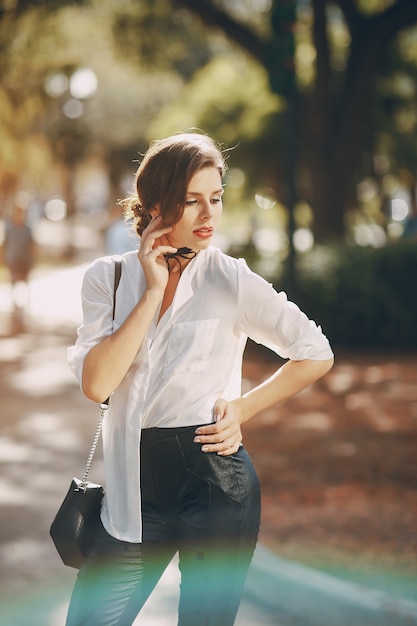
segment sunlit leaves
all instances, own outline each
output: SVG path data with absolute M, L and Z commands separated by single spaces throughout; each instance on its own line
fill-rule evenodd
M 394 4 L 396 0 L 358 0 L 357 4 L 359 10 L 365 14 L 371 15 L 381 13 L 389 7 Z
M 214 133 L 218 138 L 227 143 L 233 143 L 237 140 L 255 138 L 262 130 L 263 119 L 271 113 L 278 113 L 284 105 L 280 98 L 271 94 L 269 90 L 266 73 L 252 61 L 240 54 L 236 53 L 217 57 L 194 77 L 193 81 L 185 86 L 178 98 L 170 105 L 164 108 L 154 121 L 150 128 L 150 133 L 158 136 L 197 126 L 207 132 Z
M 130 58 L 134 62 L 150 70 L 165 71 L 176 71 L 185 78 L 190 78 L 194 72 L 205 64 L 213 54 L 216 48 L 216 37 L 208 37 L 207 31 L 188 13 L 180 9 L 172 10 L 172 4 L 167 0 L 145 0 L 137 3 L 125 2 L 113 3 L 114 14 L 113 19 L 113 33 L 119 49 L 125 52 L 126 58 Z

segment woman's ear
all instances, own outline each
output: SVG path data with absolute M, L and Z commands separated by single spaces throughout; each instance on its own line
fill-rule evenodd
M 154 218 L 159 217 L 160 213 L 159 207 L 156 207 L 150 211 L 151 216 Z

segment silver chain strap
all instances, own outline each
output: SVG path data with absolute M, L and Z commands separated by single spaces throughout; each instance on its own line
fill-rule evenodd
M 105 402 L 100 404 L 100 415 L 95 435 L 86 464 L 84 474 L 80 483 L 79 488 L 86 492 L 88 482 L 87 479 L 98 443 L 102 429 L 105 414 L 108 408 L 108 400 Z M 115 265 L 114 289 L 113 298 L 113 320 L 114 320 L 116 300 L 116 293 L 121 275 L 121 263 L 119 259 Z
M 102 429 L 104 417 L 109 405 L 103 402 L 100 406 L 100 415 L 96 431 L 94 438 L 88 457 L 86 464 L 85 469 L 79 488 L 86 492 L 88 480 L 87 479 L 92 463 L 93 459 L 98 443 Z

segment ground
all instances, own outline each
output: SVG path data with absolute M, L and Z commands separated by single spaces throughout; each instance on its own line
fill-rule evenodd
M 263 497 L 261 541 L 282 556 L 291 558 L 365 585 L 417 600 L 417 381 L 416 354 L 387 354 L 351 353 L 335 348 L 335 366 L 323 379 L 283 405 L 261 413 L 244 425 L 244 442 L 258 471 Z M 84 467 L 86 450 L 95 428 L 97 408 L 82 396 L 66 362 L 66 348 L 73 340 L 79 314 L 79 287 L 84 270 L 82 266 L 41 276 L 34 284 L 31 305 L 33 318 L 27 332 L 17 332 L 4 309 L 0 316 L 0 394 L 2 401 L 0 420 L 0 443 L 2 524 L 0 530 L 1 595 L 20 594 L 35 584 L 45 590 L 52 579 L 58 580 L 63 570 L 48 536 L 49 525 L 74 469 Z M 249 343 L 244 362 L 244 388 L 249 388 L 272 373 L 281 362 L 268 351 Z M 0 312 L 7 298 L 7 291 L 0 286 Z M 36 568 L 28 567 L 28 559 L 36 563 Z M 101 469 L 98 458 L 94 470 Z M 62 597 L 68 595 L 68 583 Z
M 322 380 L 280 407 L 263 412 L 244 425 L 244 441 L 258 471 L 263 495 L 261 540 L 283 555 L 321 568 L 335 574 L 413 598 L 417 598 L 417 491 L 416 487 L 417 453 L 417 372 L 415 355 L 351 354 L 336 350 L 335 366 Z M 270 353 L 251 344 L 247 350 L 244 368 L 245 386 L 249 388 L 272 373 L 280 362 Z

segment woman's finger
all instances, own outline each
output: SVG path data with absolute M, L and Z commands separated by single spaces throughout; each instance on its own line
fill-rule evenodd
M 239 443 L 235 443 L 227 448 L 228 449 L 217 452 L 218 457 L 219 456 L 228 456 L 232 454 L 235 454 L 239 449 L 241 445 L 241 442 L 237 442 Z
M 154 233 L 158 231 L 165 232 L 170 232 L 171 229 L 172 231 L 172 226 L 163 226 L 162 223 L 162 219 L 159 217 L 155 217 L 157 218 L 153 218 L 146 228 L 143 231 L 142 236 L 146 236 L 152 233 Z
M 213 411 L 214 419 L 215 423 L 216 422 L 220 421 L 225 415 L 227 407 L 227 401 L 221 398 L 216 401 Z
M 225 428 L 223 424 L 221 429 L 217 422 L 208 426 L 200 427 L 196 430 L 196 436 L 194 440 L 197 443 L 219 443 L 225 440 L 228 436 L 228 428 Z
M 216 428 L 213 432 L 202 434 L 199 428 L 193 442 L 202 444 L 202 452 L 213 452 L 225 454 L 230 454 L 236 452 L 242 440 L 242 435 L 239 428 L 231 427 L 218 431 Z
M 171 254 L 176 252 L 177 248 L 170 246 L 159 246 L 151 249 L 149 252 L 145 253 L 146 257 L 151 258 L 157 258 L 166 254 Z
M 172 231 L 172 226 L 161 227 L 160 223 L 155 223 L 158 219 L 160 222 L 160 218 L 155 218 L 155 222 L 152 221 L 144 230 L 141 237 L 141 246 L 144 250 L 151 249 L 155 246 L 155 241 L 159 239 L 163 239 L 162 243 L 168 243 L 166 236 L 168 233 Z
M 162 239 L 166 233 L 164 229 L 160 229 L 162 230 L 155 231 L 145 236 L 142 233 L 140 249 L 145 252 L 148 252 L 155 248 L 155 244 L 159 245 L 158 240 L 162 240 Z M 162 242 L 168 245 L 168 240 L 166 238 L 166 242 Z M 171 231 L 166 231 L 169 232 Z
M 235 438 L 230 438 L 216 444 L 204 444 L 201 449 L 205 453 L 215 453 L 221 456 L 226 456 L 235 453 L 239 449 L 241 442 Z

